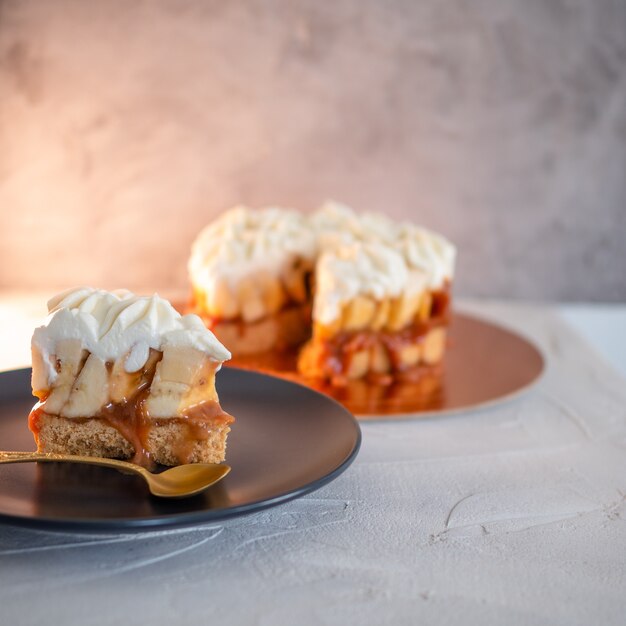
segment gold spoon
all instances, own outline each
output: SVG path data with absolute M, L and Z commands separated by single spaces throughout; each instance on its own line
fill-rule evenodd
M 125 473 L 132 473 L 140 475 L 147 483 L 150 491 L 153 495 L 160 497 L 179 498 L 194 495 L 203 491 L 220 480 L 230 472 L 230 466 L 221 464 L 186 464 L 173 467 L 158 474 L 152 473 L 140 466 L 129 462 L 113 459 L 50 453 L 22 452 L 0 452 L 0 464 L 9 463 L 40 462 L 59 462 L 82 463 L 113 468 Z

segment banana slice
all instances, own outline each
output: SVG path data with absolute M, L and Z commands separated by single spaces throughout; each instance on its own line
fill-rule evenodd
M 399 331 L 410 323 L 417 311 L 421 298 L 421 294 L 405 294 L 397 298 L 392 301 L 387 328 L 393 332 Z
M 65 339 L 57 342 L 56 349 L 56 353 L 53 357 L 56 366 L 57 376 L 45 404 L 47 411 L 53 413 L 59 413 L 64 406 L 68 401 L 73 387 L 87 354 L 83 349 L 80 341 L 76 339 Z
M 202 401 L 218 399 L 214 388 L 215 362 L 208 359 L 204 353 L 193 348 L 176 346 L 166 346 L 163 351 L 163 358 L 157 365 L 146 406 L 149 416 L 155 418 L 179 415 L 187 408 Z
M 430 292 L 426 291 L 423 295 L 419 305 L 417 316 L 418 321 L 423 322 L 427 321 L 430 317 L 432 306 L 433 298 L 432 300 L 432 295 Z
M 364 296 L 358 296 L 348 304 L 344 309 L 342 315 L 342 329 L 348 331 L 354 331 L 363 329 L 369 327 L 370 323 L 374 317 L 377 308 L 374 300 Z
M 387 350 L 382 344 L 378 343 L 371 349 L 371 357 L 370 368 L 373 372 L 381 374 L 388 373 L 391 369 L 391 361 Z
M 267 314 L 260 289 L 253 278 L 249 277 L 242 280 L 238 286 L 237 298 L 242 317 L 245 322 L 253 322 L 262 318 Z
M 391 302 L 388 298 L 378 302 L 376 311 L 373 318 L 371 322 L 371 328 L 377 331 L 382 329 L 387 325 L 391 309 Z
M 347 378 L 351 380 L 361 378 L 368 372 L 370 365 L 370 350 L 361 350 L 356 352 L 351 356 L 347 373 Z
M 238 317 L 240 310 L 236 297 L 227 281 L 223 279 L 217 281 L 213 290 L 208 293 L 206 297 L 209 314 L 221 319 L 232 319 Z
M 96 415 L 109 399 L 108 373 L 105 363 L 92 353 L 87 359 L 74 384 L 66 404 L 59 413 L 66 417 L 86 417 Z M 46 412 L 52 412 L 52 408 L 46 402 Z
M 418 344 L 414 344 L 405 346 L 401 349 L 399 355 L 399 359 L 403 366 L 410 367 L 418 364 L 421 354 L 422 347 Z
M 446 340 L 446 330 L 443 328 L 433 328 L 425 337 L 422 348 L 422 361 L 428 364 L 433 364 L 439 362 L 443 357 Z
M 274 314 L 282 308 L 287 300 L 287 296 L 279 280 L 275 277 L 268 273 L 264 273 L 259 276 L 259 282 L 261 294 L 266 314 Z

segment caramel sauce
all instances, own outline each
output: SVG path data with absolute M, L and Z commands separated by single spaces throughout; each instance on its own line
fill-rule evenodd
M 232 423 L 235 419 L 223 411 L 217 401 L 207 401 L 190 408 L 180 416 L 165 418 L 151 418 L 146 410 L 145 405 L 150 389 L 145 388 L 134 396 L 130 401 L 105 406 L 101 412 L 94 417 L 101 418 L 118 431 L 133 447 L 135 451 L 132 461 L 145 467 L 154 467 L 155 463 L 148 449 L 148 437 L 153 426 L 162 426 L 174 423 L 186 425 L 186 435 L 176 443 L 174 453 L 179 463 L 185 463 L 189 462 L 195 443 L 199 440 L 206 440 L 209 436 L 211 429 L 216 426 Z
M 445 404 L 445 391 L 442 384 L 444 371 L 443 363 L 406 366 L 401 362 L 400 353 L 404 347 L 421 343 L 431 329 L 448 326 L 451 320 L 451 307 L 450 286 L 447 282 L 442 289 L 431 293 L 432 299 L 430 314 L 427 320 L 414 323 L 398 332 L 370 331 L 343 332 L 323 344 L 320 359 L 324 361 L 325 368 L 333 373 L 330 379 L 306 377 L 298 371 L 298 360 L 301 346 L 292 347 L 286 350 L 273 350 L 256 354 L 234 355 L 224 367 L 236 367 L 270 374 L 308 386 L 333 398 L 357 415 L 391 415 L 410 412 L 435 410 Z M 392 372 L 381 374 L 370 372 L 362 379 L 348 380 L 345 374 L 348 370 L 353 356 L 360 350 L 372 347 L 382 343 L 390 359 Z
M 362 419 L 372 417 L 436 410 L 445 405 L 445 390 L 443 384 L 444 366 L 441 363 L 429 366 L 419 366 L 412 368 L 410 373 L 388 375 L 384 380 L 373 374 L 362 379 L 346 381 L 343 386 L 336 386 L 330 381 L 311 379 L 303 379 L 301 382 L 322 393 L 331 397 L 345 406 L 348 410 Z
M 28 426 L 31 431 L 34 435 L 37 441 L 40 430 L 40 418 L 46 413 L 43 409 L 43 405 L 47 396 L 45 396 L 35 404 L 29 415 L 28 420 Z
M 234 418 L 222 410 L 218 402 L 204 402 L 189 408 L 181 417 L 162 419 L 153 419 L 152 423 L 158 425 L 165 425 L 173 422 L 185 426 L 187 435 L 175 442 L 174 453 L 180 464 L 190 462 L 193 452 L 194 445 L 199 441 L 206 441 L 216 427 L 225 426 L 233 422 Z
M 94 417 L 102 419 L 110 426 L 114 428 L 130 443 L 134 450 L 134 454 L 131 461 L 148 468 L 153 468 L 155 464 L 147 447 L 147 442 L 150 429 L 150 421 L 145 408 L 145 404 L 149 390 L 148 386 L 144 386 L 134 397 L 121 403 L 109 403 Z
M 173 423 L 184 424 L 186 435 L 175 443 L 174 454 L 180 464 L 189 462 L 195 442 L 207 440 L 212 429 L 232 423 L 235 419 L 223 411 L 218 401 L 212 400 L 199 403 L 186 409 L 180 416 L 164 418 L 151 418 L 146 408 L 149 391 L 156 370 L 156 366 L 163 354 L 151 349 L 149 358 L 143 369 L 137 374 L 137 385 L 132 396 L 124 399 L 120 402 L 107 404 L 95 415 L 87 417 L 67 418 L 79 423 L 92 419 L 102 419 L 132 445 L 134 452 L 131 462 L 153 470 L 156 465 L 148 448 L 148 440 L 152 426 L 162 426 Z M 29 416 L 29 427 L 38 441 L 41 417 L 45 415 L 46 395 L 33 408 Z M 107 363 L 107 369 L 111 370 L 113 364 Z
M 369 415 L 383 416 L 422 411 L 436 410 L 445 404 L 444 390 L 442 385 L 444 368 L 442 363 L 430 366 L 421 365 L 391 375 L 369 374 L 365 379 L 345 380 L 344 384 L 338 386 L 328 380 L 305 377 L 297 370 L 298 350 L 292 349 L 281 353 L 273 352 L 233 357 L 224 367 L 238 367 L 242 369 L 265 373 L 307 386 L 329 396 L 342 404 L 352 413 L 361 417 Z

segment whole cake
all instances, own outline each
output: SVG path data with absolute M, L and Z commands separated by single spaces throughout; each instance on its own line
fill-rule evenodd
M 342 385 L 351 380 L 367 378 L 383 381 L 415 374 L 439 363 L 444 356 L 456 251 L 454 246 L 442 236 L 412 224 L 395 222 L 381 214 L 358 214 L 344 205 L 329 202 L 307 217 L 293 210 L 274 208 L 254 210 L 238 206 L 222 215 L 200 233 L 193 245 L 189 266 L 195 312 L 238 355 L 299 346 L 298 370 L 304 375 Z
M 231 355 L 197 316 L 179 314 L 168 302 L 157 295 L 142 298 L 127 291 L 110 292 L 80 287 L 60 294 L 48 302 L 49 315 L 45 324 L 34 331 L 32 342 L 32 388 L 39 401 L 30 413 L 29 423 L 39 451 L 114 458 L 127 458 L 146 466 L 156 463 L 171 465 L 192 462 L 220 462 L 224 460 L 226 440 L 233 418 L 221 409 L 215 387 L 215 374 Z

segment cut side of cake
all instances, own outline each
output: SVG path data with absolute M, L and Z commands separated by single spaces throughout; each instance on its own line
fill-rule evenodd
M 145 467 L 155 464 L 174 465 L 197 462 L 218 463 L 225 459 L 226 440 L 233 418 L 221 409 L 215 386 L 215 374 L 231 355 L 196 315 L 181 315 L 165 300 L 157 296 L 139 297 L 127 291 L 110 292 L 80 287 L 63 293 L 48 302 L 49 315 L 45 325 L 35 330 L 32 341 L 33 368 L 32 379 L 33 393 L 39 400 L 29 416 L 29 426 L 35 437 L 38 451 L 115 458 L 129 458 Z
M 194 307 L 218 337 L 228 342 L 236 356 L 296 346 L 299 351 L 298 370 L 305 377 L 329 380 L 334 385 L 344 385 L 349 381 L 368 379 L 386 384 L 400 377 L 416 377 L 440 364 L 445 352 L 456 251 L 453 245 L 442 236 L 412 224 L 395 222 L 383 215 L 371 213 L 359 214 L 344 205 L 328 202 L 308 217 L 286 209 L 263 209 L 259 211 L 239 207 L 224 214 L 202 232 L 194 244 L 189 269 L 194 295 Z M 290 293 L 274 308 L 259 304 L 269 283 L 282 285 L 291 263 L 303 270 L 299 277 L 302 288 L 295 299 Z M 300 307 L 296 323 L 285 322 L 283 317 L 295 303 Z M 259 313 L 254 318 L 244 313 L 247 307 Z M 255 255 L 250 250 L 270 250 L 271 263 L 266 252 Z M 281 341 L 283 335 L 290 336 L 291 342 Z
M 424 367 L 433 366 L 441 361 L 445 351 L 449 304 L 449 288 L 446 283 L 436 290 L 427 289 L 414 275 L 413 281 L 401 254 L 383 244 L 370 242 L 353 244 L 337 251 L 325 252 L 318 262 L 312 338 L 302 348 L 299 355 L 298 368 L 305 376 L 328 379 L 335 385 L 344 385 L 349 381 L 366 377 L 375 382 L 390 383 L 395 378 L 419 375 Z

